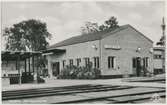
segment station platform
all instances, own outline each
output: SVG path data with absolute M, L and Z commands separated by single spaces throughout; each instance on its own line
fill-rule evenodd
M 49 78 L 45 80 L 47 82 L 43 83 L 36 83 L 22 84 L 18 84 L 6 86 L 2 86 L 2 91 L 7 91 L 18 90 L 35 89 L 41 88 L 58 87 L 68 86 L 83 85 L 89 84 L 94 85 L 114 85 L 131 86 L 135 86 L 150 87 L 154 87 L 165 88 L 166 86 L 166 84 L 165 83 L 157 82 L 132 82 L 124 81 L 125 78 L 113 79 L 104 79 L 88 80 L 80 80 L 58 79 L 54 78 L 50 79 Z

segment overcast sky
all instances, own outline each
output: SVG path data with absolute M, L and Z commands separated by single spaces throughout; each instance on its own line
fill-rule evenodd
M 52 34 L 52 39 L 48 43 L 53 44 L 60 41 L 70 37 L 75 36 L 80 34 L 81 26 L 83 26 L 84 22 L 86 21 L 97 22 L 100 24 L 111 16 L 116 16 L 119 22 L 119 25 L 129 24 L 131 25 L 148 37 L 155 42 L 157 42 L 160 38 L 162 34 L 161 28 L 160 26 L 162 22 L 162 18 L 164 14 L 165 3 L 161 1 L 135 2 L 130 1 L 128 2 L 111 2 L 107 1 L 109 2 L 3 2 L 2 5 L 2 28 L 10 26 L 15 23 L 17 23 L 23 20 L 30 19 L 39 19 L 42 21 L 47 23 L 47 27 L 49 32 Z

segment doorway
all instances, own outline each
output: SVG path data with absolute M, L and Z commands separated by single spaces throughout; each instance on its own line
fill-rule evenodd
M 52 70 L 53 76 L 58 76 L 60 72 L 60 63 L 58 62 L 54 62 L 56 63 L 52 63 Z
M 132 62 L 133 64 L 133 72 L 135 73 L 132 73 L 136 76 L 146 76 L 147 73 L 150 73 L 147 69 L 149 65 L 148 61 L 149 63 L 148 59 L 149 61 L 149 57 L 142 57 L 144 58 L 138 57 L 134 57 Z
M 135 59 L 134 57 L 132 61 L 133 67 L 133 69 L 134 75 L 138 77 L 141 76 L 142 69 L 141 62 L 141 57 L 135 57 Z

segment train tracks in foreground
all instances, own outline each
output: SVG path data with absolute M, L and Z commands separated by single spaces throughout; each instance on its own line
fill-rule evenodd
M 95 102 L 100 103 L 98 102 L 111 103 L 131 103 L 142 100 L 151 99 L 155 94 L 162 98 L 165 97 L 165 88 L 159 88 L 143 87 L 123 86 L 102 85 L 91 85 L 87 84 L 89 85 L 79 85 L 75 86 L 57 87 L 45 88 L 33 89 L 21 90 L 11 91 L 3 91 L 2 94 L 2 101 L 5 102 L 13 102 L 10 100 L 35 100 L 46 99 L 46 103 L 90 103 Z M 19 101 L 22 102 L 26 102 L 24 101 Z

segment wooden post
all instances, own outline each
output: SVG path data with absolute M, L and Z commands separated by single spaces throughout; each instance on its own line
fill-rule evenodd
M 27 67 L 27 61 L 26 63 L 27 59 L 25 59 L 25 74 L 27 71 L 26 72 Z
M 16 60 L 16 71 L 18 68 L 17 66 L 18 62 L 16 58 Z
M 34 73 L 34 54 L 32 57 L 32 63 L 33 75 Z
M 38 84 L 38 64 L 37 66 L 37 71 L 36 69 L 37 77 L 37 82 Z M 39 60 L 38 56 L 39 57 L 37 54 L 37 60 L 36 58 L 37 65 L 39 61 Z
M 28 58 L 29 64 L 29 74 L 30 72 L 30 66 L 31 68 L 30 62 L 30 58 Z
M 38 83 L 38 67 L 36 64 L 36 68 L 34 72 L 34 78 L 36 83 Z M 37 64 L 38 60 L 38 56 L 36 54 L 35 59 L 35 63 Z
M 21 84 L 21 77 L 20 64 L 20 55 L 17 55 L 17 60 L 18 61 L 17 64 L 18 62 L 17 67 L 19 74 L 19 84 Z

